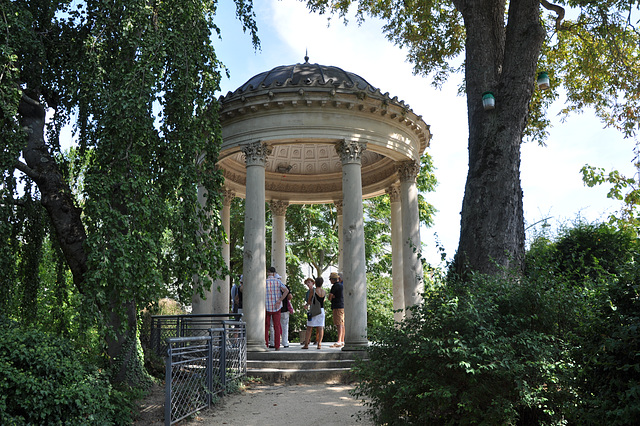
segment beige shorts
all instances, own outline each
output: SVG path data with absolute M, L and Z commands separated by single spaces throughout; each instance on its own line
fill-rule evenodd
M 344 309 L 340 308 L 341 309 L 335 309 L 332 311 L 333 323 L 335 325 L 344 325 Z

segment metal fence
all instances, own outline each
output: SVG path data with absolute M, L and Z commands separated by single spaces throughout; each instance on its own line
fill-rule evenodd
M 198 328 L 200 334 L 207 334 L 181 337 L 171 337 L 167 339 L 166 377 L 165 394 L 165 425 L 171 425 L 211 405 L 213 396 L 223 393 L 227 388 L 228 384 L 246 375 L 247 354 L 246 349 L 246 332 L 245 323 L 241 321 L 222 321 L 219 327 L 203 330 Z
M 167 338 L 180 337 L 207 336 L 209 328 L 218 328 L 223 327 L 223 321 L 233 319 L 238 322 L 242 317 L 242 314 L 190 314 L 186 315 L 159 315 L 151 317 L 150 346 L 158 356 L 164 357 L 168 348 L 167 343 Z

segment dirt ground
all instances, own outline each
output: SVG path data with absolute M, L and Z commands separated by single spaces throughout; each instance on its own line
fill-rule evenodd
M 177 424 L 181 426 L 199 426 L 220 425 L 243 426 L 300 425 L 308 426 L 355 425 L 367 426 L 374 424 L 364 417 L 362 404 L 348 393 L 354 387 L 350 385 L 301 384 L 287 385 L 278 384 L 274 385 L 257 384 L 253 383 L 238 393 L 226 395 L 209 409 Z M 140 405 L 140 417 L 133 425 L 140 426 L 158 426 L 164 424 L 164 387 L 156 386 Z M 359 413 L 362 418 L 358 421 Z

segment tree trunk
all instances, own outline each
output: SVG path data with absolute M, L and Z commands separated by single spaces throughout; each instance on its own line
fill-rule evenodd
M 535 85 L 535 71 L 544 35 L 539 19 L 539 0 L 511 1 L 506 29 L 504 25 L 504 2 L 487 0 L 483 2 L 461 1 L 456 3 L 464 18 L 467 31 L 466 48 L 466 80 L 469 126 L 469 167 L 461 215 L 461 236 L 455 262 L 456 271 L 463 276 L 472 271 L 493 274 L 510 269 L 521 270 L 524 256 L 524 225 L 520 169 L 520 148 L 528 114 L 528 108 Z M 496 98 L 495 110 L 483 110 L 482 94 L 490 90 Z
M 84 247 L 86 236 L 85 230 L 81 219 L 81 209 L 76 206 L 70 188 L 63 178 L 55 161 L 49 152 L 44 140 L 45 112 L 43 105 L 23 94 L 19 107 L 20 124 L 27 132 L 27 142 L 22 154 L 27 165 L 18 164 L 18 168 L 34 180 L 40 191 L 42 204 L 48 213 L 59 239 L 60 245 L 73 276 L 74 282 L 80 292 L 85 294 L 84 280 L 87 269 L 87 257 Z
M 81 209 L 77 207 L 68 184 L 64 181 L 57 164 L 50 154 L 44 140 L 45 112 L 42 104 L 24 95 L 19 105 L 20 123 L 27 132 L 27 142 L 22 154 L 27 165 L 20 163 L 16 166 L 31 178 L 37 184 L 41 194 L 41 202 L 50 216 L 66 260 L 72 272 L 75 285 L 80 293 L 91 296 L 85 285 L 85 275 L 87 271 L 87 255 L 84 245 L 87 237 L 81 218 Z M 142 361 L 138 356 L 139 343 L 137 335 L 137 309 L 135 301 L 130 301 L 125 304 L 125 322 L 120 315 L 121 308 L 108 301 L 105 305 L 97 307 L 105 316 L 112 334 L 107 337 L 107 353 L 112 369 L 112 381 L 123 382 L 133 386 L 147 383 Z
M 151 383 L 144 367 L 143 359 L 139 356 L 141 349 L 141 345 L 137 333 L 137 307 L 135 302 L 127 302 L 125 308 L 126 310 L 125 317 L 121 317 L 116 306 L 111 306 L 109 317 L 109 322 L 114 334 L 107 336 L 107 354 L 109 358 L 112 381 L 118 383 L 126 383 L 132 386 L 145 386 Z

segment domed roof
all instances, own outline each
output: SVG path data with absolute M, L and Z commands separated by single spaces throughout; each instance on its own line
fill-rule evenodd
M 405 161 L 418 162 L 431 137 L 429 126 L 404 103 L 373 87 L 364 78 L 337 67 L 309 63 L 305 56 L 305 63 L 279 66 L 252 77 L 237 89 L 219 98 L 219 114 L 222 138 L 217 164 L 224 171 L 225 187 L 241 197 L 245 197 L 247 174 L 247 148 L 256 144 L 264 144 L 265 198 L 297 203 L 325 203 L 342 200 L 343 166 L 341 155 L 336 148 L 340 142 L 361 143 L 367 148 L 360 155 L 363 199 L 383 194 L 399 180 L 398 165 Z
M 294 85 L 318 83 L 322 85 L 331 84 L 337 87 L 345 87 L 363 90 L 368 89 L 373 92 L 374 90 L 368 82 L 363 78 L 353 73 L 345 71 L 340 68 L 333 66 L 327 66 L 306 62 L 302 64 L 286 65 L 276 67 L 271 70 L 259 74 L 253 77 L 239 88 L 242 92 L 256 88 L 263 87 L 268 87 L 274 85 L 281 86 L 289 82 Z
M 391 100 L 388 93 L 381 93 L 380 89 L 374 87 L 363 78 L 355 73 L 349 72 L 335 66 L 328 66 L 308 63 L 309 57 L 305 56 L 305 62 L 292 65 L 282 65 L 265 72 L 255 75 L 233 92 L 228 92 L 226 96 L 220 96 L 220 102 L 226 103 L 236 98 L 250 96 L 255 92 L 267 89 L 274 90 L 282 89 L 291 90 L 300 87 L 304 88 L 308 87 L 331 88 L 336 92 L 346 92 L 357 93 L 379 99 L 390 101 L 404 107 L 409 107 L 395 97 Z

